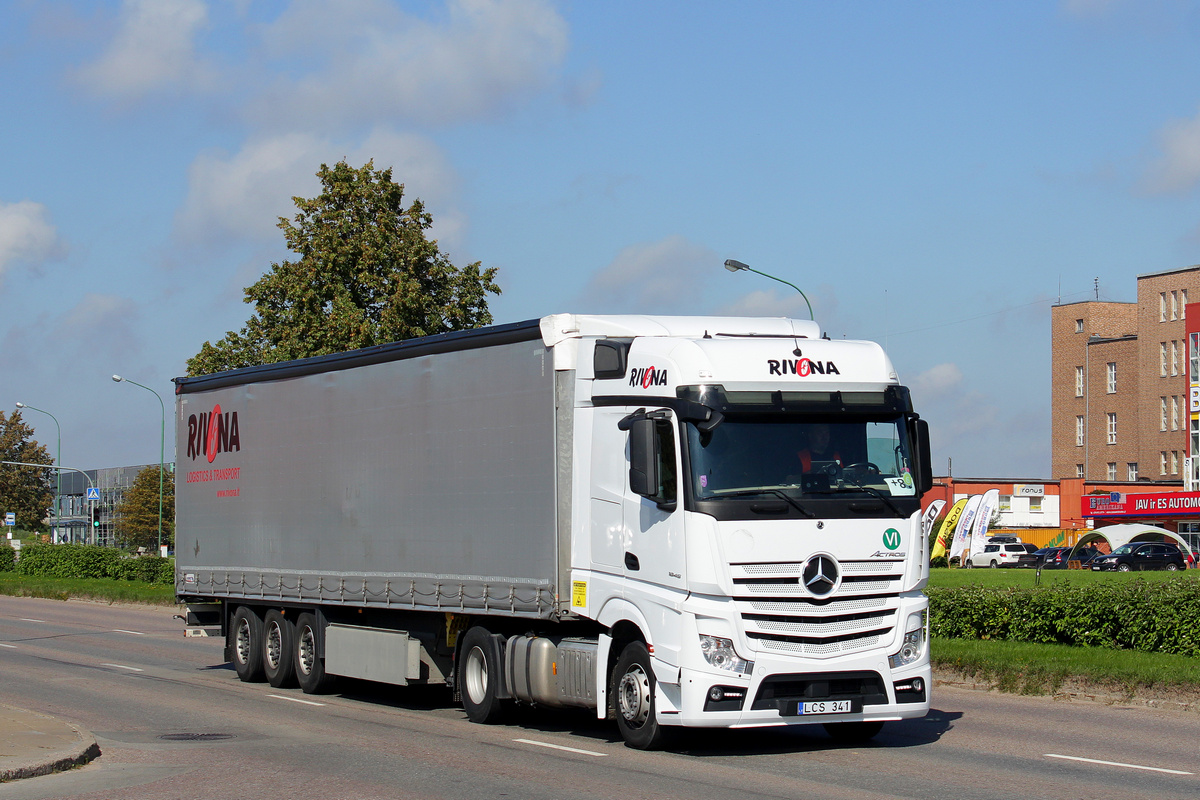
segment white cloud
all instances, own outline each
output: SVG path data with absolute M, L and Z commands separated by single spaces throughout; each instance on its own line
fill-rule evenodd
M 344 158 L 355 168 L 373 159 L 376 169 L 393 168 L 393 180 L 404 184 L 406 200 L 421 198 L 432 212 L 439 231 L 452 239 L 461 225 L 461 215 L 451 210 L 440 216 L 437 208 L 451 200 L 456 179 L 439 148 L 421 136 L 377 130 L 353 149 L 310 134 L 296 133 L 251 140 L 234 156 L 211 151 L 198 156 L 189 169 L 189 191 L 176 222 L 179 233 L 188 239 L 200 242 L 229 236 L 251 240 L 283 240 L 276 227 L 279 217 L 293 217 L 295 210 L 293 196 L 313 197 L 321 190 L 315 174 L 321 163 L 331 165 Z
M 1179 192 L 1188 191 L 1200 184 L 1200 114 L 1190 119 L 1175 121 L 1165 127 L 1159 136 L 1163 156 L 1151 169 L 1147 179 L 1150 190 L 1161 192 Z
M 692 243 L 677 234 L 655 242 L 633 245 L 622 250 L 612 262 L 593 276 L 584 294 L 578 302 L 590 312 L 651 313 L 696 313 L 702 291 L 713 273 L 713 265 L 720 263 L 716 254 L 707 248 Z
M 546 0 L 449 0 L 446 19 L 435 23 L 404 14 L 395 5 L 378 0 L 298 0 L 264 30 L 266 49 L 286 73 L 298 55 L 318 66 L 312 73 L 282 77 L 250 111 L 260 124 L 342 126 L 386 119 L 441 123 L 477 118 L 504 108 L 514 100 L 544 85 L 552 71 L 563 61 L 567 48 L 567 24 Z
M 196 53 L 195 37 L 208 25 L 208 8 L 203 0 L 124 0 L 117 30 L 108 47 L 96 61 L 79 69 L 77 76 L 80 82 L 100 95 L 135 98 L 163 89 L 199 89 L 209 85 L 213 78 L 213 70 Z
M 963 373 L 957 365 L 952 363 L 943 363 L 926 370 L 918 375 L 910 387 L 916 395 L 924 397 L 946 392 L 956 389 L 961 385 L 963 378 Z
M 22 201 L 9 204 L 0 204 L 0 278 L 12 264 L 20 262 L 35 264 L 63 256 L 66 249 L 49 217 L 47 209 L 41 204 L 30 201 Z

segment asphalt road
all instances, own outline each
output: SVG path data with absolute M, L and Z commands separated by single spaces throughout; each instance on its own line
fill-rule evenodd
M 837 747 L 818 728 L 692 731 L 668 752 L 646 753 L 626 749 L 613 728 L 583 712 L 525 710 L 511 726 L 473 726 L 442 692 L 353 683 L 337 694 L 317 697 L 240 682 L 222 660 L 220 641 L 184 638 L 169 609 L 0 597 L 0 702 L 81 723 L 95 734 L 103 755 L 78 770 L 0 785 L 0 798 L 322 798 L 529 798 L 677 798 L 722 800 L 764 798 L 954 798 L 1200 798 L 1200 714 L 1006 696 L 940 686 L 934 695 L 934 711 L 925 720 L 890 724 L 869 747 Z

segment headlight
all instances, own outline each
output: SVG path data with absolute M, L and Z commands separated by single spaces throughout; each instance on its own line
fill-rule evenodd
M 733 642 L 729 639 L 701 634 L 699 638 L 701 651 L 705 659 L 710 665 L 723 670 L 746 674 L 752 674 L 753 663 L 739 657 L 734 649 Z
M 900 650 L 889 657 L 889 664 L 893 669 L 909 665 L 921 659 L 925 652 L 927 612 L 922 611 L 910 615 L 907 622 L 905 635 Z

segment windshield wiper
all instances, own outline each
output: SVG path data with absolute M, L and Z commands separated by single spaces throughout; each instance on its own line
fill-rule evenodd
M 890 497 L 882 493 L 878 490 L 870 486 L 865 485 L 843 475 L 843 477 L 859 489 L 868 493 L 884 502 L 899 518 L 904 519 L 906 516 Z M 836 491 L 853 491 L 852 489 L 840 488 Z
M 715 493 L 714 498 L 727 497 L 740 497 L 767 494 L 775 495 L 787 503 L 803 515 L 812 518 L 816 518 L 816 515 L 801 505 L 794 499 L 781 490 L 772 488 L 763 488 L 759 489 L 747 489 L 732 491 Z

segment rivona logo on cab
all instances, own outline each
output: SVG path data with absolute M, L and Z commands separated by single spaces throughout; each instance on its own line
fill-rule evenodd
M 664 386 L 668 384 L 667 373 L 666 369 L 659 369 L 654 366 L 643 368 L 635 368 L 631 369 L 629 384 L 631 386 L 636 386 L 640 385 L 643 388 L 649 388 L 652 386 Z
M 805 357 L 797 359 L 783 359 L 779 360 L 769 359 L 767 363 L 770 375 L 796 375 L 800 377 L 808 377 L 814 373 L 826 375 L 841 375 L 834 362 L 830 361 L 820 362 Z
M 212 464 L 218 452 L 240 451 L 240 432 L 237 411 L 223 413 L 220 405 L 216 404 L 211 412 L 190 415 L 188 419 L 188 434 L 187 457 L 193 460 L 202 455 Z

